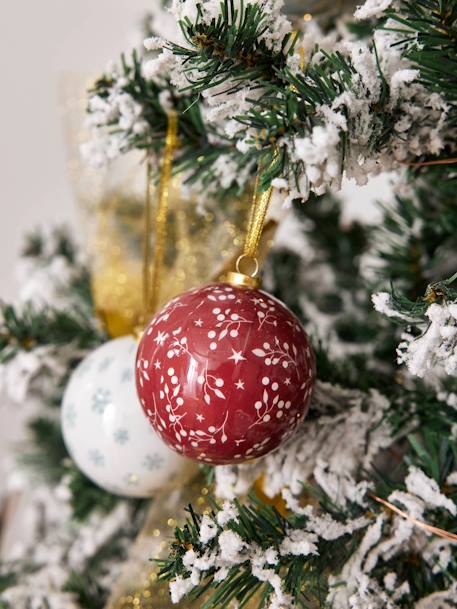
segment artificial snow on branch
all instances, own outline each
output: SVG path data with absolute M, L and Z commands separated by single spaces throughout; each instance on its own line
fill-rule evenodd
M 132 147 L 155 149 L 159 147 L 157 121 L 165 112 L 160 102 L 168 91 L 167 101 L 181 112 L 184 121 L 190 120 L 189 110 L 199 107 L 202 118 L 196 138 L 187 128 L 183 129 L 183 156 L 190 162 L 181 164 L 191 182 L 205 194 L 213 178 L 225 190 L 235 183 L 241 188 L 259 165 L 271 168 L 263 174 L 262 186 L 274 185 L 284 191 L 286 202 L 338 189 L 343 175 L 365 184 L 370 176 L 399 167 L 401 163 L 455 149 L 454 100 L 453 95 L 440 95 L 436 83 L 443 80 L 444 64 L 438 60 L 431 66 L 428 54 L 436 51 L 436 30 L 444 24 L 449 29 L 449 12 L 440 4 L 400 2 L 385 13 L 391 2 L 369 3 L 357 10 L 356 17 L 382 17 L 369 40 L 355 40 L 350 28 L 342 24 L 330 52 L 326 50 L 325 34 L 315 35 L 315 45 L 307 53 L 306 31 L 292 35 L 291 26 L 281 11 L 282 1 L 243 2 L 186 1 L 173 3 L 172 12 L 180 21 L 182 36 L 181 41 L 169 43 L 155 38 L 145 41 L 148 48 L 165 48 L 154 58 L 135 58 L 135 69 L 124 66 L 121 79 L 115 73 L 100 80 L 90 97 L 89 108 L 95 129 L 95 143 L 100 132 L 105 138 L 99 158 L 114 156 Z M 196 161 L 190 161 L 188 146 L 192 147 Z M 430 23 L 430 31 L 424 31 L 423 22 Z M 251 171 L 241 171 L 247 163 Z

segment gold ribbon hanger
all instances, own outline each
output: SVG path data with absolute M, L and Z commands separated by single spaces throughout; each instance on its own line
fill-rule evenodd
M 178 145 L 178 114 L 174 111 L 168 114 L 167 132 L 162 166 L 157 196 L 157 202 L 155 218 L 155 234 L 156 238 L 154 251 L 152 255 L 151 236 L 153 224 L 152 215 L 152 205 L 154 190 L 153 170 L 151 157 L 147 158 L 147 176 L 145 222 L 143 262 L 143 309 L 142 326 L 144 327 L 155 312 L 159 301 L 160 289 L 162 278 L 167 236 L 167 228 L 169 205 L 169 196 L 172 174 L 174 155 Z
M 237 272 L 229 272 L 226 279 L 232 284 L 256 288 L 261 284 L 257 276 L 259 268 L 258 255 L 260 243 L 265 223 L 265 219 L 268 211 L 272 196 L 273 189 L 271 186 L 265 191 L 259 193 L 262 170 L 259 170 L 255 184 L 253 197 L 243 251 L 236 261 L 235 267 Z M 241 263 L 251 260 L 251 268 L 249 272 L 241 270 Z M 275 163 L 277 156 L 277 152 L 271 164 Z

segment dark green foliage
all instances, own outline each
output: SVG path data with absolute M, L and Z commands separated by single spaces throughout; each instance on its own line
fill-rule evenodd
M 286 591 L 290 593 L 298 606 L 305 608 L 312 607 L 327 608 L 328 574 L 337 575 L 345 563 L 357 548 L 365 532 L 363 528 L 353 533 L 328 542 L 319 538 L 318 546 L 319 554 L 305 556 L 281 556 L 277 564 L 271 568 L 282 576 Z M 373 491 L 375 495 L 386 497 L 395 489 L 404 490 L 403 479 L 410 464 L 418 466 L 441 486 L 450 472 L 457 468 L 457 441 L 450 442 L 442 433 L 430 432 L 421 433 L 419 427 L 415 434 L 407 436 L 409 441 L 400 443 L 388 458 L 391 464 L 390 468 L 382 473 L 378 471 L 367 472 L 375 484 Z M 240 515 L 238 524 L 233 521 L 227 526 L 249 544 L 257 544 L 263 551 L 269 548 L 278 549 L 289 530 L 306 528 L 307 517 L 293 514 L 283 517 L 272 507 L 264 504 L 252 495 L 248 504 L 236 503 Z M 235 600 L 243 606 L 251 599 L 251 595 L 256 595 L 255 606 L 260 608 L 273 591 L 269 584 L 260 582 L 252 575 L 248 557 L 246 561 L 232 568 L 226 578 L 221 581 L 214 581 L 215 568 L 205 572 L 206 577 L 189 595 L 190 599 L 205 597 L 202 608 L 227 607 L 230 601 Z M 372 574 L 380 582 L 388 572 L 395 571 L 401 580 L 410 582 L 411 592 L 406 598 L 411 603 L 426 595 L 450 586 L 457 575 L 457 558 L 453 557 L 447 570 L 438 575 L 434 574 L 430 566 L 420 553 L 409 556 L 395 555 L 388 561 L 380 560 Z M 212 550 L 217 544 L 216 538 L 204 546 L 199 540 L 201 517 L 189 506 L 189 516 L 186 526 L 176 529 L 169 558 L 161 563 L 161 578 L 171 581 L 178 575 L 188 578 L 189 574 L 182 560 L 186 552 L 191 548 L 199 555 Z M 303 488 L 319 501 L 320 511 L 341 522 L 364 515 L 373 520 L 382 508 L 375 500 L 371 501 L 368 512 L 353 504 L 344 510 L 334 504 L 324 493 L 314 486 L 307 486 Z M 450 532 L 457 532 L 456 519 L 445 510 L 428 515 L 427 521 Z M 446 415 L 435 411 L 435 419 L 441 419 L 441 425 L 450 424 Z M 451 499 L 457 502 L 457 488 L 447 490 Z M 407 398 L 409 392 L 403 392 L 403 399 Z M 215 504 L 214 518 L 219 506 Z M 385 524 L 387 536 L 390 526 Z M 402 453 L 407 455 L 404 462 Z
M 75 596 L 82 609 L 103 609 L 109 595 L 109 591 L 98 582 L 99 578 L 105 574 L 103 572 L 97 571 L 93 573 L 87 572 L 81 573 L 73 572 L 70 576 L 64 588 L 64 591 L 73 593 Z
M 262 7 L 253 3 L 245 5 L 241 4 L 240 9 L 235 8 L 231 0 L 222 0 L 221 5 L 221 14 L 209 23 L 203 22 L 201 6 L 198 6 L 198 14 L 194 23 L 187 17 L 180 24 L 185 38 L 191 48 L 173 45 L 174 53 L 185 58 L 185 70 L 191 83 L 188 88 L 197 93 L 224 83 L 229 79 L 234 81 L 230 91 L 235 92 L 247 82 L 276 80 L 278 70 L 285 68 L 288 55 L 293 50 L 294 42 L 291 33 L 284 38 L 280 51 L 272 52 L 261 37 L 269 27 Z M 195 67 L 204 66 L 199 75 L 194 73 Z
M 31 420 L 28 426 L 31 439 L 30 445 L 26 445 L 21 452 L 20 459 L 22 463 L 45 479 L 51 485 L 58 484 L 66 471 L 65 461 L 68 459 L 68 454 L 63 441 L 60 424 L 60 420 L 53 419 L 40 416 Z
M 231 0 L 222 0 L 220 14 L 209 22 L 203 19 L 201 6 L 194 22 L 186 17 L 180 25 L 188 46 L 170 44 L 169 49 L 183 61 L 183 69 L 189 83 L 178 96 L 172 85 L 165 80 L 159 84 L 143 77 L 140 57 L 134 52 L 131 61 L 123 57 L 121 70 L 128 83 L 120 87 L 140 104 L 149 128 L 144 134 L 128 133 L 129 147 L 160 152 L 164 143 L 167 121 L 166 112 L 160 101 L 160 93 L 167 92 L 174 107 L 180 114 L 180 152 L 174 168 L 178 172 L 189 172 L 188 182 L 199 181 L 204 189 L 212 186 L 216 175 L 214 164 L 223 155 L 242 170 L 249 166 L 254 176 L 259 166 L 263 168 L 261 188 L 266 189 L 274 178 L 293 175 L 297 183 L 304 171 L 303 162 L 292 159 L 286 146 L 279 146 L 282 136 L 291 139 L 308 135 L 313 127 L 324 122 L 317 111 L 324 104 L 329 105 L 344 92 L 355 92 L 361 98 L 371 92 L 360 90 L 360 83 L 351 61 L 338 52 L 328 53 L 318 49 L 312 61 L 308 58 L 302 72 L 293 73 L 286 64 L 294 49 L 297 37 L 288 33 L 274 49 L 267 45 L 262 35 L 272 26 L 262 5 L 251 3 L 235 8 Z M 445 118 L 450 130 L 456 123 L 456 108 L 455 7 L 452 2 L 425 1 L 419 2 L 402 1 L 397 11 L 389 11 L 389 15 L 398 22 L 405 38 L 397 43 L 405 57 L 421 70 L 421 81 L 431 92 L 437 91 L 452 103 Z M 256 94 L 246 112 L 234 117 L 241 125 L 253 131 L 247 151 L 242 154 L 236 147 L 236 139 L 230 139 L 219 129 L 203 120 L 200 102 L 202 92 L 222 87 L 225 96 L 247 86 Z M 394 127 L 403 111 L 400 104 L 394 102 L 378 61 L 381 94 L 378 101 L 370 109 L 373 132 L 367 145 L 369 154 L 387 150 L 398 135 Z M 361 37 L 373 36 L 375 30 L 387 27 L 384 18 L 374 23 L 357 23 L 349 26 Z M 112 76 L 102 76 L 90 92 L 106 98 L 115 84 Z M 342 169 L 351 143 L 350 130 L 340 132 L 340 148 Z M 240 194 L 240 187 L 234 182 L 229 188 L 220 190 L 216 197 Z M 455 148 L 455 138 L 450 137 L 447 152 Z M 120 128 L 114 121 L 110 128 L 114 134 Z
M 140 58 L 135 50 L 130 61 L 123 55 L 121 63 L 123 75 L 127 77 L 128 83 L 121 88 L 143 107 L 143 117 L 147 122 L 149 127 L 145 134 L 130 134 L 132 147 L 142 150 L 158 153 L 163 149 L 168 124 L 167 113 L 160 101 L 160 93 L 168 92 L 172 106 L 179 114 L 179 152 L 174 164 L 174 172 L 190 172 L 186 182 L 191 183 L 200 178 L 205 186 L 210 186 L 214 176 L 212 165 L 221 154 L 227 154 L 238 159 L 241 165 L 242 156 L 231 141 L 222 133 L 217 132 L 203 121 L 200 104 L 197 95 L 178 95 L 170 83 L 165 82 L 160 86 L 153 81 L 145 79 L 142 72 Z M 110 77 L 102 76 L 88 93 L 98 95 L 103 98 L 109 95 L 113 82 Z M 232 195 L 240 192 L 235 183 L 230 191 Z M 230 194 L 221 192 L 221 197 Z M 217 134 L 217 144 L 213 139 Z
M 324 600 L 329 588 L 322 568 L 339 570 L 349 556 L 351 545 L 356 543 L 364 533 L 360 531 L 351 537 L 346 535 L 336 543 L 323 541 L 319 543 L 320 555 L 298 556 L 282 556 L 277 565 L 269 566 L 274 572 L 282 575 L 285 589 L 301 606 L 305 607 L 319 599 Z M 240 522 L 231 521 L 227 527 L 236 533 L 247 543 L 256 543 L 261 550 L 278 549 L 283 539 L 292 528 L 305 528 L 307 517 L 293 516 L 286 519 L 273 507 L 264 504 L 252 495 L 248 504 L 243 505 L 236 501 Z M 266 601 L 274 590 L 269 584 L 261 582 L 252 575 L 248 567 L 249 563 L 248 558 L 245 563 L 231 569 L 228 575 L 223 581 L 217 582 L 212 579 L 215 569 L 209 570 L 201 586 L 191 593 L 190 598 L 200 598 L 210 590 L 211 594 L 201 605 L 202 609 L 225 608 L 233 601 L 237 601 L 242 608 L 255 594 L 257 599 L 256 606 L 263 607 L 262 598 Z M 181 560 L 190 546 L 199 554 L 212 549 L 216 546 L 216 539 L 203 546 L 199 540 L 199 532 L 201 517 L 189 506 L 189 517 L 185 526 L 175 531 L 175 540 L 172 545 L 169 559 L 161 563 L 161 579 L 172 580 L 179 575 L 188 577 L 189 573 Z M 336 516 L 343 521 L 349 515 L 339 512 Z
M 363 256 L 368 250 L 373 232 L 372 227 L 354 222 L 346 226 L 342 225 L 341 202 L 330 195 L 313 199 L 306 206 L 296 205 L 294 211 L 303 231 L 303 239 L 312 250 L 312 260 L 304 260 L 297 254 L 285 249 L 273 250 L 268 263 L 276 296 L 286 303 L 305 325 L 313 340 L 320 380 L 330 383 L 363 390 L 375 387 L 382 388 L 393 371 L 396 338 L 391 329 L 373 309 L 366 283 L 360 272 L 360 264 Z M 307 302 L 312 304 L 320 314 L 329 318 L 332 335 L 316 337 L 316 331 L 320 331 L 312 317 L 306 316 Z M 335 339 L 340 341 L 343 349 L 351 346 L 351 352 L 338 358 L 329 356 L 329 343 Z M 372 356 L 367 357 L 365 347 L 369 344 L 374 346 Z
M 18 574 L 13 571 L 12 571 L 5 573 L 0 576 L 0 593 L 9 588 L 17 584 L 17 575 Z M 0 607 L 7 606 L 7 605 L 0 604 Z
M 457 215 L 455 211 L 457 186 L 457 171 L 451 166 L 439 166 L 410 171 L 409 181 L 415 192 L 409 198 L 397 196 L 393 204 L 383 206 L 383 221 L 375 236 L 378 242 L 377 255 L 384 265 L 376 270 L 381 281 L 386 278 L 405 290 L 411 298 L 417 298 L 423 295 L 431 281 L 438 281 L 455 270 L 455 261 L 451 258 L 457 247 Z
M 68 487 L 71 493 L 71 503 L 73 511 L 73 517 L 79 521 L 84 521 L 95 511 L 108 514 L 118 504 L 120 497 L 112 494 L 96 485 L 90 480 L 72 463 L 67 465 L 66 474 L 68 481 Z
M 307 62 L 301 73 L 295 74 L 287 68 L 287 58 L 293 51 L 294 43 L 288 34 L 279 49 L 268 48 L 261 37 L 268 25 L 264 9 L 259 5 L 242 5 L 236 11 L 229 0 L 222 0 L 221 14 L 210 22 L 203 21 L 201 10 L 193 23 L 187 18 L 180 23 L 188 46 L 171 45 L 173 53 L 185 59 L 184 68 L 189 80 L 188 90 L 195 94 L 225 84 L 224 93 L 234 92 L 248 85 L 254 89 L 262 89 L 262 94 L 245 114 L 235 118 L 243 125 L 256 131 L 256 146 L 251 154 L 259 164 L 270 169 L 262 175 L 262 187 L 266 188 L 273 178 L 282 176 L 290 172 L 298 179 L 304 169 L 302 163 L 291 160 L 286 149 L 282 147 L 278 158 L 277 141 L 284 133 L 291 139 L 295 136 L 304 136 L 323 119 L 316 117 L 316 110 L 323 104 L 329 104 L 343 92 L 352 90 L 355 71 L 350 61 L 338 52 L 330 54 L 320 50 L 320 60 Z M 405 56 L 420 68 L 422 83 L 432 91 L 446 92 L 447 99 L 455 101 L 457 64 L 455 54 L 455 7 L 453 2 L 401 2 L 398 12 L 391 12 L 393 18 L 404 25 L 405 39 L 399 43 Z M 391 106 L 390 91 L 378 63 L 381 93 L 378 103 L 372 109 L 372 124 L 375 129 L 368 145 L 371 151 L 376 152 L 389 147 L 394 135 L 394 126 L 402 110 Z M 360 35 L 365 35 L 374 28 L 384 28 L 384 19 L 375 24 L 357 24 Z M 341 159 L 345 158 L 350 139 L 341 132 Z M 453 121 L 451 108 L 449 124 Z
M 420 79 L 427 88 L 438 93 L 453 102 L 457 101 L 457 7 L 454 0 L 402 0 L 399 12 L 392 12 L 390 16 L 399 24 L 400 31 L 404 32 L 406 48 L 405 55 L 420 68 Z M 454 115 L 457 110 L 453 108 Z
M 76 263 L 76 256 L 77 252 L 76 247 L 68 230 L 64 227 L 58 227 L 52 231 L 51 235 L 44 235 L 40 230 L 36 230 L 27 235 L 21 253 L 22 257 L 36 259 L 44 262 L 52 260 L 56 256 L 61 256 L 67 260 L 70 264 Z M 51 248 L 49 242 L 51 240 Z
M 25 306 L 21 312 L 12 305 L 2 304 L 1 309 L 2 321 L 0 327 L 0 362 L 4 363 L 11 359 L 21 350 L 29 351 L 40 346 L 49 345 L 63 346 L 73 342 L 76 348 L 92 348 L 101 343 L 103 335 L 96 326 L 93 319 L 88 319 L 76 309 L 70 311 L 47 308 L 38 310 L 32 305 Z

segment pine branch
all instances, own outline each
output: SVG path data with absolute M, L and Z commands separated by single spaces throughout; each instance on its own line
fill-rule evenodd
M 38 310 L 31 304 L 27 305 L 20 311 L 12 305 L 0 304 L 1 323 L 0 328 L 0 362 L 5 363 L 16 356 L 19 351 L 30 351 L 42 346 L 54 345 L 59 347 L 73 343 L 76 349 L 88 349 L 99 345 L 103 339 L 103 335 L 95 325 L 93 318 L 87 318 L 85 311 L 81 311 L 76 308 L 72 310 L 64 310 L 47 308 Z
M 387 280 L 392 282 L 411 299 L 417 299 L 423 296 L 429 284 L 436 283 L 438 289 L 443 275 L 456 267 L 457 262 L 454 253 L 457 243 L 457 215 L 455 211 L 455 192 L 457 181 L 457 172 L 453 168 L 430 167 L 410 172 L 410 182 L 414 192 L 410 197 L 397 196 L 390 205 L 383 205 L 383 219 L 373 236 L 375 253 L 380 262 L 375 270 L 380 282 Z
M 343 566 L 360 546 L 367 527 L 380 515 L 378 503 L 372 502 L 365 525 L 351 533 L 329 541 L 319 537 L 315 552 L 308 552 L 302 545 L 302 554 L 293 555 L 284 550 L 287 539 L 294 538 L 294 530 L 302 533 L 301 539 L 306 538 L 306 530 L 309 525 L 307 517 L 294 515 L 284 518 L 273 507 L 262 504 L 253 497 L 248 505 L 236 504 L 237 519 L 222 527 L 217 524 L 218 505 L 209 517 L 215 528 L 214 538 L 203 544 L 201 534 L 203 519 L 189 506 L 190 516 L 185 527 L 176 529 L 169 559 L 162 562 L 160 576 L 179 590 L 180 582 L 186 582 L 191 575 L 192 555 L 203 559 L 199 567 L 202 571 L 200 583 L 189 594 L 189 600 L 202 599 L 202 609 L 224 608 L 234 601 L 244 607 L 250 600 L 255 607 L 261 608 L 275 595 L 275 602 L 287 604 L 290 600 L 298 607 L 327 607 L 336 582 L 341 578 L 341 585 L 345 585 L 344 576 L 339 575 Z M 438 577 L 434 576 L 431 565 L 418 553 L 412 561 L 394 554 L 390 560 L 380 560 L 369 576 L 380 581 L 393 570 L 412 585 L 408 600 L 413 601 L 451 585 L 457 571 L 457 555 L 453 558 L 447 570 Z M 224 563 L 221 534 L 235 533 L 234 542 L 241 553 L 231 563 L 229 558 L 222 578 L 217 572 Z M 348 516 L 335 508 L 336 507 L 321 494 L 321 512 L 340 522 L 345 522 Z M 451 532 L 455 529 L 455 520 L 442 510 L 427 515 L 429 521 L 437 522 Z M 275 575 L 280 575 L 283 587 L 279 597 L 274 581 Z M 397 484 L 384 484 L 384 492 L 391 492 L 396 488 L 403 488 Z M 275 552 L 269 563 L 265 563 L 266 552 Z M 211 556 L 221 556 L 220 562 L 211 563 Z M 352 510 L 351 518 L 357 517 L 362 511 Z M 384 533 L 389 535 L 389 524 Z M 380 494 L 380 486 L 375 492 Z M 422 577 L 417 577 L 418 570 Z
M 178 56 L 184 58 L 185 71 L 191 84 L 186 88 L 196 94 L 214 88 L 222 88 L 224 95 L 231 95 L 249 85 L 251 94 L 257 89 L 262 92 L 259 98 L 248 99 L 252 107 L 245 115 L 235 117 L 245 128 L 254 130 L 256 135 L 248 142 L 253 150 L 259 150 L 257 164 L 270 169 L 262 174 L 261 188 L 267 188 L 273 179 L 286 175 L 290 171 L 295 174 L 297 182 L 304 169 L 302 163 L 293 163 L 284 148 L 280 148 L 278 157 L 278 143 L 285 134 L 290 138 L 309 133 L 313 126 L 321 122 L 315 117 L 317 107 L 330 102 L 350 87 L 353 70 L 350 63 L 339 54 L 328 55 L 324 53 L 325 59 L 320 64 L 308 62 L 302 74 L 294 74 L 287 67 L 287 60 L 293 53 L 297 37 L 292 40 L 290 33 L 285 36 L 278 50 L 269 48 L 262 37 L 266 30 L 272 27 L 262 6 L 254 4 L 242 5 L 239 11 L 233 9 L 229 0 L 223 0 L 220 15 L 209 23 L 201 20 L 203 16 L 200 8 L 195 24 L 186 19 L 180 24 L 190 48 L 173 45 L 172 50 Z M 343 138 L 342 147 L 343 156 L 345 143 Z
M 287 304 L 303 323 L 313 340 L 320 380 L 334 384 L 366 391 L 374 387 L 384 389 L 393 372 L 393 364 L 396 345 L 395 331 L 384 323 L 373 309 L 366 282 L 360 272 L 360 264 L 369 247 L 374 228 L 354 222 L 347 226 L 342 225 L 342 206 L 340 201 L 329 195 L 316 200 L 312 198 L 309 205 L 296 205 L 294 209 L 295 217 L 303 233 L 303 249 L 313 251 L 311 260 L 303 261 L 297 253 L 285 249 L 276 249 L 270 254 L 266 275 L 272 275 L 275 296 Z M 338 342 L 343 356 L 337 357 L 329 354 L 329 346 Z M 320 326 L 322 318 L 327 318 L 331 330 L 324 334 Z M 372 357 L 367 357 L 366 345 L 373 345 Z M 319 323 L 314 320 L 314 311 L 318 311 Z
M 38 262 L 45 263 L 50 261 L 56 256 L 61 256 L 67 260 L 72 265 L 76 264 L 77 254 L 77 249 L 73 239 L 68 229 L 64 225 L 54 229 L 49 235 L 45 235 L 42 230 L 38 229 L 25 236 L 25 242 L 22 248 L 21 257 L 34 259 Z
M 125 150 L 135 149 L 160 154 L 163 150 L 166 136 L 169 106 L 179 113 L 179 149 L 174 165 L 174 171 L 185 175 L 185 183 L 190 185 L 200 180 L 204 186 L 210 184 L 214 179 L 213 163 L 222 155 L 235 159 L 238 164 L 243 165 L 247 161 L 233 143 L 221 132 L 206 123 L 203 118 L 201 104 L 197 96 L 193 94 L 184 95 L 175 89 L 166 78 L 159 84 L 156 80 L 146 79 L 143 74 L 142 57 L 134 50 L 130 61 L 123 55 L 121 59 L 121 76 L 103 75 L 89 91 L 89 99 L 97 97 L 107 101 L 116 88 L 117 94 L 126 94 L 141 107 L 141 117 L 147 124 L 147 128 L 138 133 L 130 127 L 125 133 L 123 146 Z M 99 126 L 114 135 L 123 132 L 118 117 L 113 119 L 106 125 Z M 239 187 L 234 183 L 231 190 L 235 193 L 240 192 Z M 219 196 L 228 196 L 231 192 L 221 192 Z M 88 114 L 93 114 L 89 104 Z M 167 99 L 167 106 L 164 105 L 163 99 Z
M 201 7 L 193 24 L 188 18 L 180 22 L 189 47 L 172 46 L 174 53 L 185 60 L 185 70 L 190 83 L 188 89 L 196 93 L 216 88 L 229 95 L 245 87 L 262 92 L 250 100 L 252 109 L 235 119 L 256 134 L 248 143 L 262 151 L 261 162 L 265 167 L 271 162 L 278 144 L 285 135 L 291 142 L 296 137 L 306 137 L 316 125 L 327 123 L 318 112 L 319 107 L 332 104 L 342 93 L 349 92 L 360 101 L 370 97 L 370 92 L 361 90 L 359 85 L 360 77 L 349 58 L 338 52 L 331 54 L 320 51 L 318 62 L 311 58 L 301 72 L 291 72 L 286 63 L 293 51 L 289 36 L 285 37 L 279 50 L 269 48 L 263 43 L 262 34 L 270 26 L 265 8 L 258 6 L 241 6 L 239 11 L 232 11 L 230 2 L 226 0 L 221 5 L 221 14 L 209 22 L 204 18 Z M 454 2 L 401 2 L 397 12 L 391 11 L 385 14 L 403 25 L 404 39 L 396 43 L 402 50 L 403 56 L 420 69 L 420 81 L 430 92 L 437 91 L 453 103 L 456 99 L 455 75 L 457 71 L 457 57 L 455 43 L 457 32 Z M 396 131 L 396 125 L 405 112 L 401 104 L 391 99 L 390 88 L 381 69 L 376 46 L 373 45 L 381 88 L 378 100 L 371 105 L 372 133 L 366 145 L 366 153 L 373 155 L 389 149 L 395 140 L 402 137 Z M 262 185 L 265 189 L 274 178 L 293 175 L 297 184 L 304 173 L 304 164 L 293 159 L 294 155 L 283 149 L 281 162 L 264 179 Z M 340 156 L 343 167 L 349 151 L 352 126 L 350 122 L 348 131 L 340 132 Z M 456 109 L 454 105 L 448 110 L 447 127 L 452 134 Z M 380 20 L 374 29 L 392 31 L 396 28 L 384 26 L 384 20 Z M 255 57 L 254 68 L 245 58 Z M 453 136 L 447 143 L 455 142 Z M 345 116 L 351 121 L 350 113 Z
M 31 442 L 31 448 L 24 446 L 22 453 L 19 458 L 20 463 L 39 475 L 50 484 L 58 484 L 66 472 L 66 467 L 65 462 L 68 458 L 68 454 L 64 444 L 60 425 L 60 421 L 41 416 L 30 421 L 28 426 Z
M 405 148 L 398 156 L 424 159 L 436 155 L 437 142 L 427 142 L 425 126 L 431 131 L 436 127 L 436 100 L 429 95 L 437 91 L 449 104 L 445 120 L 438 130 L 446 148 L 440 151 L 446 157 L 455 153 L 456 99 L 456 50 L 457 28 L 453 1 L 426 0 L 416 3 L 405 0 L 375 23 L 357 27 L 363 31 L 372 30 L 372 44 L 365 47 L 366 65 L 376 63 L 378 84 L 371 77 L 365 82 L 366 70 L 347 52 L 328 53 L 318 48 L 299 69 L 294 49 L 299 45 L 297 36 L 287 33 L 278 41 L 275 21 L 278 17 L 268 4 L 242 3 L 237 9 L 230 0 L 222 0 L 219 15 L 207 14 L 204 4 L 197 4 L 197 17 L 192 21 L 187 17 L 180 23 L 187 45 L 168 44 L 166 51 L 175 53 L 177 76 L 187 75 L 188 85 L 177 91 L 169 74 L 164 74 L 160 84 L 143 76 L 142 57 L 133 54 L 132 64 L 123 59 L 122 77 L 102 76 L 91 92 L 92 97 L 108 101 L 113 93 L 126 93 L 139 107 L 147 128 L 124 127 L 119 116 L 99 126 L 120 139 L 121 150 L 136 148 L 161 153 L 166 130 L 166 110 L 161 101 L 165 93 L 181 117 L 181 151 L 175 171 L 185 173 L 187 181 L 205 192 L 210 188 L 218 196 L 239 194 L 259 166 L 264 168 L 261 185 L 265 190 L 275 178 L 287 179 L 292 198 L 307 198 L 310 189 L 318 194 L 337 183 L 345 169 L 349 175 L 367 172 L 364 165 L 370 161 L 396 167 L 391 150 Z M 388 80 L 393 74 L 384 75 L 383 60 L 374 43 L 375 33 L 395 32 L 400 38 L 391 44 L 400 48 L 405 68 L 417 67 L 420 73 L 415 83 L 423 85 L 428 95 L 416 90 L 417 98 L 390 90 L 397 85 Z M 202 117 L 208 104 L 201 94 L 212 96 L 212 104 L 233 100 L 242 91 L 245 103 L 233 118 L 240 127 L 225 133 L 223 121 L 207 122 Z M 307 147 L 314 146 L 314 139 L 323 137 L 318 128 L 332 131 L 330 159 L 312 161 L 313 153 L 301 153 L 296 141 L 309 140 Z M 213 188 L 219 176 L 221 159 L 239 169 L 244 179 L 233 179 L 227 189 Z M 423 109 L 420 122 L 410 104 Z M 421 147 L 411 143 L 425 139 Z
M 255 606 L 260 607 L 273 595 L 274 589 L 269 582 L 274 574 L 281 574 L 284 587 L 284 593 L 291 596 L 297 605 L 305 607 L 326 595 L 328 589 L 323 572 L 323 561 L 326 569 L 339 569 L 347 558 L 347 546 L 354 542 L 346 538 L 332 544 L 332 553 L 328 553 L 330 544 L 324 541 L 319 548 L 319 554 L 313 552 L 305 556 L 280 553 L 282 545 L 293 530 L 300 530 L 306 527 L 307 517 L 292 516 L 286 520 L 274 507 L 263 504 L 252 495 L 247 506 L 236 502 L 237 521 L 233 520 L 223 529 L 217 525 L 217 512 L 221 508 L 216 505 L 216 512 L 212 512 L 210 517 L 219 534 L 224 531 L 231 531 L 241 540 L 245 548 L 253 547 L 259 563 L 263 552 L 274 551 L 280 556 L 277 561 L 260 567 L 270 571 L 271 575 L 262 582 L 251 572 L 251 561 L 256 559 L 246 550 L 236 565 L 229 567 L 226 576 L 222 579 L 217 576 L 217 566 L 204 571 L 201 583 L 191 594 L 190 599 L 205 597 L 202 609 L 229 607 L 230 602 L 236 601 L 242 607 L 255 595 L 256 601 Z M 175 530 L 175 540 L 171 547 L 170 558 L 161 563 L 160 577 L 167 581 L 172 581 L 177 577 L 187 578 L 191 575 L 183 561 L 190 548 L 198 556 L 209 556 L 219 549 L 217 536 L 207 543 L 202 543 L 200 539 L 200 530 L 203 518 L 189 506 L 189 517 L 185 526 Z M 355 537 L 363 535 L 360 531 Z M 344 514 L 338 514 L 344 520 Z
M 86 521 L 92 513 L 97 512 L 108 514 L 118 505 L 121 500 L 119 496 L 112 494 L 98 486 L 86 477 L 73 463 L 69 463 L 67 458 L 65 474 L 64 476 L 71 494 L 72 513 L 75 520 L 82 522 Z
M 239 9 L 235 8 L 234 3 L 229 0 L 224 0 L 221 4 L 221 11 L 217 18 L 213 18 L 209 23 L 205 20 L 201 5 L 197 5 L 197 16 L 194 23 L 187 17 L 180 23 L 183 34 L 189 46 L 172 45 L 173 52 L 184 59 L 184 71 L 187 75 L 190 83 L 187 90 L 198 93 L 225 83 L 230 80 L 230 92 L 234 93 L 240 89 L 245 81 L 274 81 L 278 71 L 286 67 L 287 57 L 293 52 L 294 42 L 292 34 L 286 34 L 279 49 L 272 51 L 263 37 L 270 26 L 262 7 L 254 3 L 245 5 L 241 4 Z
M 430 90 L 445 96 L 451 102 L 457 102 L 457 7 L 454 0 L 422 0 L 414 1 L 406 0 L 401 3 L 401 11 L 389 13 L 393 21 L 398 23 L 405 37 L 405 56 L 420 68 L 420 81 Z M 456 115 L 456 108 L 452 108 L 452 113 Z

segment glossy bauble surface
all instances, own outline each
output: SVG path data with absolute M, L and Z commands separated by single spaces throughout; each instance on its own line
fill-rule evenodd
M 315 379 L 315 358 L 306 334 L 294 315 L 280 302 L 262 291 L 225 284 L 214 284 L 187 293 L 171 301 L 151 322 L 140 343 L 136 371 L 138 395 L 151 424 L 169 446 L 179 453 L 196 460 L 213 464 L 242 462 L 271 452 L 291 435 L 308 410 Z
M 195 466 L 169 449 L 151 428 L 138 402 L 135 387 L 134 371 L 137 342 L 131 337 L 123 337 L 106 343 L 87 356 L 72 374 L 64 395 L 62 410 L 62 430 L 67 449 L 79 468 L 95 483 L 106 490 L 120 495 L 132 497 L 148 497 L 171 483 L 178 484 L 187 480 L 195 471 Z

